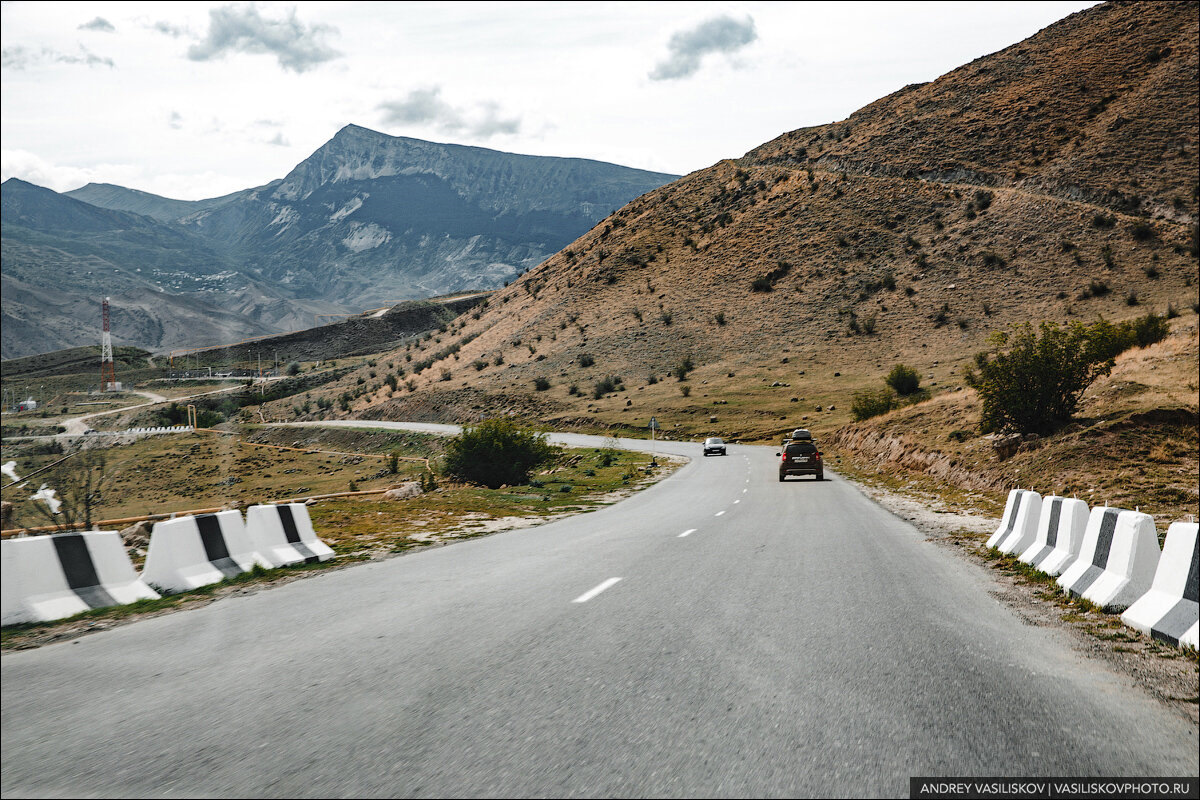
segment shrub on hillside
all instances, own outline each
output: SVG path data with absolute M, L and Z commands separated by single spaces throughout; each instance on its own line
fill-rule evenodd
M 510 420 L 485 420 L 478 425 L 464 428 L 461 434 L 451 439 L 447 444 L 443 472 L 456 480 L 484 485 L 495 490 L 503 485 L 519 485 L 527 482 L 533 469 L 554 459 L 556 451 L 546 440 L 545 435 L 522 429 Z
M 862 421 L 889 412 L 898 406 L 897 399 L 890 389 L 883 389 L 878 391 L 866 390 L 854 393 L 852 398 L 851 411 L 852 418 L 856 421 Z
M 684 356 L 672 369 L 671 373 L 679 381 L 686 381 L 690 372 L 694 369 L 694 364 L 690 356 Z
M 615 392 L 624 390 L 623 382 L 621 378 L 617 376 L 607 376 L 596 382 L 593 388 L 593 395 L 594 399 L 600 399 L 606 395 Z
M 1144 341 L 1149 344 L 1166 336 L 1166 319 L 1152 314 L 1140 319 L 1115 325 L 1102 319 L 1091 325 L 1076 323 L 1063 327 L 1053 323 L 1042 323 L 1038 329 L 1027 323 L 1016 326 L 1012 333 L 1000 332 L 991 338 L 996 351 L 976 354 L 974 366 L 964 374 L 967 384 L 978 391 L 982 402 L 981 431 L 985 433 L 1002 430 L 1013 430 L 1023 433 L 1048 433 L 1070 420 L 1085 389 L 1096 379 L 1111 372 L 1116 355 Z
M 920 389 L 920 376 L 916 369 L 900 364 L 896 364 L 885 378 L 886 384 L 899 395 L 906 396 L 917 393 Z

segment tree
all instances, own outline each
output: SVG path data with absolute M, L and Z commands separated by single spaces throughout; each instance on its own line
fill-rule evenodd
M 100 504 L 104 487 L 117 475 L 119 471 L 110 471 L 107 459 L 103 451 L 95 450 L 84 450 L 64 460 L 50 471 L 44 481 L 44 487 L 53 490 L 61 504 L 55 509 L 51 503 L 33 499 L 33 507 L 36 513 L 63 531 L 82 526 L 84 530 L 92 527 L 94 513 Z
M 447 442 L 443 470 L 445 474 L 458 480 L 485 485 L 493 490 L 505 485 L 520 485 L 527 482 L 533 469 L 555 458 L 557 450 L 547 443 L 545 435 L 525 430 L 508 420 L 485 420 L 478 425 L 464 428 L 463 433 Z
M 1090 327 L 1077 322 L 1065 327 L 1044 321 L 1037 330 L 1027 322 L 1013 327 L 1015 331 L 994 333 L 990 341 L 997 352 L 980 352 L 964 376 L 968 385 L 977 390 L 982 402 L 981 430 L 985 433 L 1007 429 L 1023 433 L 1048 433 L 1070 420 L 1085 389 L 1096 379 L 1111 372 L 1115 355 L 1121 351 L 1125 334 L 1120 328 L 1101 321 Z

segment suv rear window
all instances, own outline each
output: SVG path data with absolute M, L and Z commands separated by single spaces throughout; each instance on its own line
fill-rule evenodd
M 815 444 L 809 441 L 789 443 L 786 447 L 786 451 L 787 455 L 800 455 L 811 454 L 817 452 Z

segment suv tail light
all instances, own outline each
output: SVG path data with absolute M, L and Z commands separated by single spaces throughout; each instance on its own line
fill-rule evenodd
M 788 456 L 786 452 L 786 450 L 782 455 L 782 462 L 785 463 L 788 461 Z
M 815 459 L 817 460 L 821 460 L 821 455 L 818 451 L 816 454 L 815 452 Z

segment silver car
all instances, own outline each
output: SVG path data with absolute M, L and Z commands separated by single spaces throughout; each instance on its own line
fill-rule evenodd
M 706 457 L 711 454 L 727 455 L 725 442 L 721 438 L 713 437 L 705 439 L 704 446 L 704 454 Z

